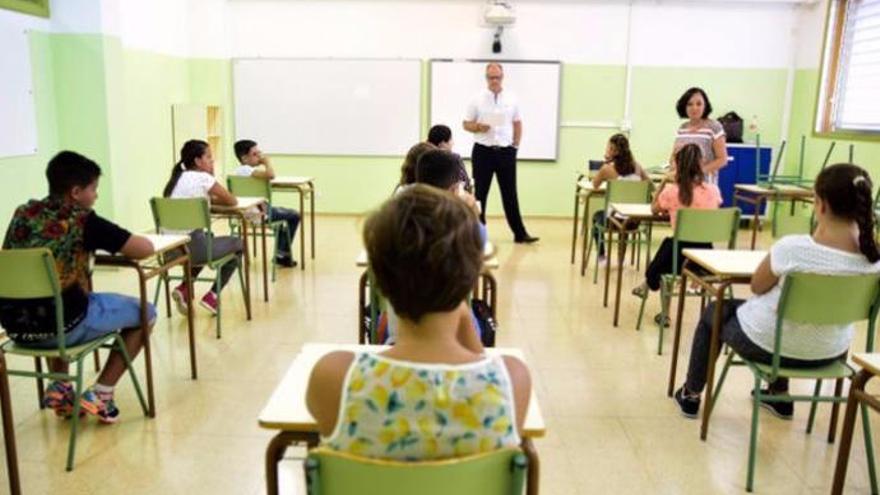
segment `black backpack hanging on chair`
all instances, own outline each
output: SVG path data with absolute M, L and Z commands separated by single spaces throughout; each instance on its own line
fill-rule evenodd
M 732 111 L 718 118 L 718 122 L 723 126 L 726 136 L 726 141 L 729 143 L 743 143 L 743 133 L 744 121 L 736 112 Z

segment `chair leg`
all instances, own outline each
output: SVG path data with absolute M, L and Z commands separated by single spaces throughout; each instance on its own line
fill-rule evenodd
M 168 317 L 170 318 L 172 314 L 171 307 L 171 297 L 170 280 L 166 273 L 162 278 L 162 282 L 164 286 L 165 292 L 165 298 L 166 312 Z
M 161 289 L 163 282 L 162 278 L 165 278 L 166 276 L 164 273 L 156 282 L 156 286 L 152 303 L 155 307 L 157 305 Z M 167 316 L 170 317 L 171 315 L 169 307 Z
M 672 283 L 674 283 L 664 279 L 661 284 L 661 315 L 659 324 L 658 341 L 658 355 L 662 355 L 663 340 L 665 328 L 665 323 L 669 318 L 669 308 L 671 301 Z
M 36 379 L 38 400 L 38 405 L 41 410 L 45 408 L 44 403 L 44 384 L 42 376 L 38 376 Z M 43 372 L 41 358 L 35 356 L 34 360 L 35 364 L 35 370 L 38 374 Z
M 222 302 L 221 291 L 219 290 L 220 284 L 221 271 L 220 267 L 216 270 L 215 279 L 212 288 L 215 290 L 217 298 L 217 312 L 215 317 L 217 322 L 215 324 L 216 328 L 216 338 L 219 339 L 221 338 L 222 309 Z M 245 242 L 244 250 L 248 248 Z
M 249 322 L 251 320 L 251 316 L 250 297 L 249 290 L 244 278 L 243 265 L 242 259 L 238 261 L 238 269 L 239 281 L 244 295 L 244 299 L 246 310 L 246 317 Z M 218 316 L 219 318 L 219 311 Z
M 636 331 L 640 331 L 643 319 L 647 298 L 648 300 L 648 296 L 646 293 L 646 297 L 641 298 L 640 307 L 636 327 Z
M 138 379 L 129 354 L 125 346 L 125 343 L 121 335 L 117 333 L 115 336 L 115 344 L 126 364 L 127 370 L 131 378 L 139 401 L 145 416 L 148 416 L 149 409 L 145 399 Z M 149 338 L 149 336 L 144 336 L 144 338 Z
M 748 466 L 746 488 L 747 492 L 753 492 L 755 464 L 756 460 L 756 446 L 758 429 L 759 409 L 760 400 L 762 398 L 760 389 L 761 381 L 759 377 L 755 375 L 754 390 L 754 398 L 752 408 L 752 416 L 750 438 Z
M 811 403 L 807 426 L 806 433 L 811 435 L 813 427 L 818 405 L 818 401 L 815 400 Z M 813 397 L 814 399 L 818 398 L 821 392 L 822 380 L 817 380 L 814 390 Z
M 836 434 L 839 410 L 841 402 L 837 401 L 832 403 L 832 412 L 830 422 L 828 437 L 828 442 L 832 444 L 834 443 Z M 834 394 L 835 398 L 840 399 L 842 394 L 843 384 L 843 379 L 838 379 L 835 384 L 835 389 Z
M 96 373 L 100 372 L 101 366 L 99 350 L 95 349 L 93 353 L 94 366 L 95 370 Z
M 73 409 L 70 423 L 71 427 L 66 468 L 68 472 L 73 470 L 74 464 L 78 424 L 80 423 L 79 419 L 79 415 L 81 407 L 81 398 L 83 391 L 83 379 L 82 360 L 76 361 L 76 371 Z
M 866 459 L 867 461 L 872 495 L 878 495 L 878 485 L 872 436 L 867 404 L 860 404 L 863 428 L 863 433 L 866 451 Z
M 0 351 L 0 416 L 2 416 L 2 421 L 7 472 L 9 484 L 9 491 L 10 495 L 21 495 L 20 481 L 16 443 L 15 439 L 14 422 L 10 395 L 7 369 L 4 355 Z

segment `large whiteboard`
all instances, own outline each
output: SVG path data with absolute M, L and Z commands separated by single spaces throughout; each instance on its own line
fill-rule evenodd
M 32 83 L 32 71 L 28 33 L 19 26 L 0 20 L 0 65 L 3 69 L 0 79 L 0 157 L 28 155 L 37 153 L 37 136 L 36 119 Z
M 255 139 L 267 153 L 286 154 L 403 156 L 411 145 L 419 141 L 421 100 L 421 62 L 416 60 L 268 59 L 237 59 L 233 66 L 236 139 Z
M 532 159 L 553 160 L 557 159 L 559 120 L 559 105 L 561 64 L 557 62 L 524 62 L 504 61 L 503 65 L 504 73 L 503 89 L 515 94 L 519 102 L 523 125 L 523 134 L 518 155 L 518 159 Z M 431 124 L 446 124 L 453 130 L 455 151 L 465 157 L 469 157 L 473 143 L 472 134 L 461 129 L 467 106 L 481 89 L 486 87 L 485 72 L 486 61 L 450 61 L 436 60 L 431 62 L 431 95 L 430 114 Z

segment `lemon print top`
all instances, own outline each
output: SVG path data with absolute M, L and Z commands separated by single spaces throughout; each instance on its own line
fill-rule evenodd
M 323 439 L 324 445 L 332 449 L 366 457 L 409 461 L 451 458 L 520 445 L 520 439 L 516 430 L 515 405 L 511 381 L 502 357 L 496 356 L 461 365 L 430 364 L 401 361 L 370 353 L 358 353 L 348 371 L 344 384 L 336 426 L 331 436 Z

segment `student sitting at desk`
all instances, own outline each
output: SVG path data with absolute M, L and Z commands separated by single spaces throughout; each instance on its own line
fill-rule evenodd
M 482 269 L 482 251 L 477 227 L 478 219 L 465 203 L 448 193 L 417 184 L 393 197 L 365 221 L 364 240 L 375 282 L 400 317 L 399 339 L 394 347 L 380 353 L 334 352 L 323 357 L 312 371 L 306 395 L 307 407 L 318 423 L 323 443 L 332 449 L 366 457 L 414 461 L 457 457 L 518 445 L 532 387 L 527 367 L 516 358 L 486 355 L 470 326 L 470 313 L 466 300 Z
M 717 185 L 706 182 L 701 166 L 701 150 L 696 144 L 687 144 L 675 153 L 675 183 L 662 182 L 652 204 L 652 210 L 655 214 L 664 213 L 669 215 L 672 228 L 674 233 L 676 222 L 676 211 L 681 208 L 716 209 L 722 204 L 722 197 Z M 681 250 L 689 248 L 712 248 L 711 243 L 678 242 L 679 252 L 673 252 L 673 237 L 665 237 L 646 270 L 646 280 L 631 292 L 638 297 L 646 298 L 649 290 L 656 291 L 660 289 L 661 279 L 664 274 L 671 274 L 673 266 L 673 257 L 677 257 L 679 270 L 683 262 Z M 660 323 L 661 313 L 655 316 L 655 322 Z M 668 321 L 661 323 L 668 326 Z
M 421 155 L 428 151 L 437 148 L 433 144 L 426 142 L 421 142 L 412 146 L 408 151 L 401 168 L 401 174 L 399 182 L 395 188 L 395 192 L 403 188 L 416 182 L 415 175 L 415 168 Z
M 174 165 L 171 175 L 163 191 L 163 196 L 173 198 L 207 198 L 214 204 L 233 206 L 237 205 L 237 199 L 215 179 L 213 167 L 214 162 L 209 143 L 199 140 L 190 140 L 185 143 L 180 152 L 180 161 Z M 238 266 L 242 265 L 242 241 L 236 236 L 213 236 L 211 244 L 212 248 L 211 259 L 216 259 L 235 252 L 238 256 L 236 262 L 227 263 L 222 267 L 219 286 L 214 287 L 203 296 L 200 305 L 216 316 L 219 295 Z M 194 279 L 201 271 L 208 258 L 206 232 L 198 229 L 189 233 L 191 239 L 189 246 L 192 263 L 191 275 Z M 185 315 L 187 310 L 186 283 L 181 283 L 172 292 L 172 296 L 180 313 Z
M 747 300 L 732 300 L 723 305 L 719 346 L 724 342 L 739 355 L 751 361 L 770 364 L 772 360 L 782 279 L 786 274 L 800 272 L 834 275 L 880 273 L 880 255 L 874 236 L 872 184 L 867 172 L 852 164 L 837 164 L 824 169 L 816 179 L 814 208 L 817 226 L 812 235 L 795 235 L 784 237 L 774 244 L 751 279 L 751 289 L 755 295 Z M 854 332 L 853 325 L 819 326 L 785 321 L 780 366 L 792 368 L 824 366 L 847 355 Z M 715 303 L 711 303 L 702 315 L 694 336 L 686 382 L 673 396 L 683 415 L 693 418 L 698 414 L 710 353 L 710 341 Z M 761 402 L 763 406 L 782 419 L 792 419 L 794 405 L 789 402 Z M 787 394 L 789 380 L 781 378 L 769 385 L 768 394 Z
M 17 208 L 9 225 L 3 249 L 48 248 L 53 254 L 60 284 L 64 319 L 64 344 L 69 348 L 120 330 L 128 353 L 132 359 L 140 352 L 145 337 L 141 326 L 140 299 L 113 293 L 94 293 L 90 291 L 90 256 L 99 249 L 133 258 L 142 258 L 153 254 L 154 248 L 148 239 L 136 235 L 97 215 L 92 208 L 97 198 L 98 181 L 101 171 L 95 162 L 73 151 L 62 151 L 49 162 L 46 174 L 49 185 L 49 196 L 42 200 L 33 200 Z M 43 300 L 0 300 L 0 322 L 10 338 L 19 345 L 47 349 L 57 347 L 54 303 Z M 80 402 L 81 410 L 96 416 L 101 423 L 115 423 L 121 415 L 114 401 L 114 387 L 126 369 L 125 359 L 114 349 L 94 385 L 82 393 Z M 54 410 L 58 416 L 68 417 L 73 413 L 74 389 L 70 382 L 52 381 L 45 392 L 43 405 Z M 60 359 L 48 359 L 52 372 L 67 373 L 68 363 Z M 156 314 L 155 307 L 147 305 L 148 328 L 153 326 Z
M 605 161 L 592 180 L 593 189 L 599 189 L 604 182 L 614 180 L 649 181 L 649 177 L 642 167 L 636 162 L 631 151 L 628 139 L 625 135 L 619 133 L 612 136 L 607 143 L 604 157 Z M 604 247 L 604 241 L 601 230 L 606 218 L 606 213 L 603 209 L 595 213 L 592 220 L 593 224 L 592 233 L 594 241 L 597 246 L 599 259 L 603 258 L 605 254 Z
M 431 127 L 429 131 L 427 141 L 442 150 L 452 153 L 457 159 L 459 165 L 458 178 L 464 185 L 464 190 L 472 194 L 473 190 L 472 181 L 464 165 L 463 161 L 459 155 L 453 152 L 453 142 L 451 129 L 447 125 L 438 124 Z
M 238 176 L 251 177 L 270 181 L 275 178 L 275 173 L 267 157 L 263 155 L 255 142 L 251 140 L 238 140 L 233 147 L 240 164 L 234 173 Z M 292 257 L 291 245 L 300 222 L 300 214 L 296 210 L 272 206 L 269 212 L 269 221 L 283 221 L 287 223 L 287 230 L 280 235 L 276 236 L 276 264 L 285 267 L 294 267 L 298 264 Z M 263 169 L 258 169 L 261 165 Z

